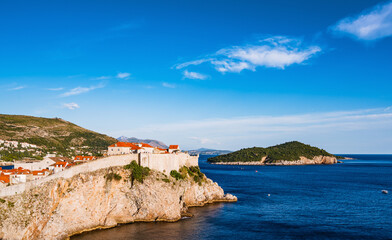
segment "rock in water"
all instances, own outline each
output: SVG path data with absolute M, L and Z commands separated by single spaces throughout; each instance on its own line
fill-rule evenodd
M 385 190 L 380 191 L 384 194 L 388 194 L 388 192 L 389 191 Z

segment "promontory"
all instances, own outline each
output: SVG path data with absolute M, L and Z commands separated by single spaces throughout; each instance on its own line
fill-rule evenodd
M 336 164 L 338 156 L 333 155 L 322 149 L 315 147 L 296 141 L 291 142 L 288 142 L 278 145 L 265 148 L 257 147 L 243 149 L 228 154 L 212 157 L 208 159 L 208 162 L 213 164 L 232 165 L 302 165 L 325 164 Z

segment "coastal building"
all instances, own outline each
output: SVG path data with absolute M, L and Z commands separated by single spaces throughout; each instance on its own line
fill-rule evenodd
M 4 184 L 17 184 L 39 179 L 48 176 L 50 173 L 50 171 L 46 169 L 41 170 L 33 171 L 19 167 L 20 168 L 14 169 L 4 169 L 0 168 L 0 181 Z
M 76 163 L 81 163 L 90 161 L 95 160 L 98 158 L 94 156 L 75 156 L 73 160 Z
M 114 155 L 133 154 L 140 153 L 161 154 L 170 153 L 176 153 L 181 152 L 181 151 L 178 145 L 172 145 L 167 149 L 160 148 L 158 147 L 154 147 L 146 143 L 136 143 L 122 142 L 118 142 L 108 147 L 107 155 L 109 156 Z
M 20 168 L 27 169 L 33 171 L 47 169 L 52 165 L 57 162 L 63 161 L 71 163 L 74 161 L 70 159 L 65 157 L 56 157 L 52 155 L 46 155 L 43 160 L 36 160 L 32 159 L 19 161 L 15 161 L 14 164 L 14 168 Z
M 50 175 L 50 171 L 48 169 L 45 169 L 37 171 L 32 171 L 32 175 L 33 175 L 31 180 L 37 180 L 45 177 L 49 175 Z
M 63 171 L 67 168 L 69 168 L 75 165 L 75 164 L 63 161 L 60 161 L 50 166 L 49 170 L 51 170 L 54 172 L 52 173 L 57 173 Z
M 169 153 L 173 153 L 180 152 L 180 150 L 179 145 L 170 145 L 168 151 Z
M 109 156 L 114 155 L 119 155 L 128 154 L 137 153 L 141 152 L 142 148 L 138 146 L 133 143 L 123 142 L 119 142 L 109 146 L 108 149 L 107 155 Z

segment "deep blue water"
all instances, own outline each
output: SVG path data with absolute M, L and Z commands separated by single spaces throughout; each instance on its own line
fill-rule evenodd
M 193 218 L 187 219 L 174 223 L 140 223 L 124 225 L 113 229 L 96 231 L 76 236 L 72 239 L 206 239 L 222 239 L 226 238 L 243 239 L 392 239 L 392 155 L 345 155 L 356 158 L 356 160 L 344 160 L 343 164 L 307 166 L 233 166 L 211 165 L 206 163 L 207 156 L 200 156 L 200 166 L 203 172 L 210 178 L 219 183 L 225 191 L 236 195 L 239 199 L 237 203 L 228 203 L 214 204 L 200 208 L 192 208 Z M 381 194 L 382 189 L 389 190 L 390 194 Z

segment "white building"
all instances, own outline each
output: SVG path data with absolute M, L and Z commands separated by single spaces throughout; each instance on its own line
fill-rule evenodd
M 169 153 L 173 153 L 180 152 L 180 150 L 179 145 L 170 145 L 168 151 Z

